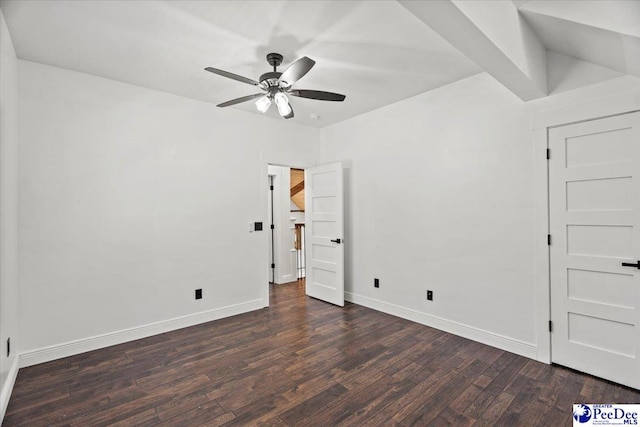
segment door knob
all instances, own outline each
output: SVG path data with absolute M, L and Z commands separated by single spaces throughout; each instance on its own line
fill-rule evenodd
M 622 263 L 622 266 L 627 267 L 637 267 L 635 268 L 640 269 L 640 260 L 636 262 L 638 263 Z
M 333 239 L 330 241 L 338 244 L 342 243 L 342 240 L 339 238 L 335 239 Z

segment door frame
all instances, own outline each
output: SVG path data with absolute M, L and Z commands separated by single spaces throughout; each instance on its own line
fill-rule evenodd
M 640 111 L 640 90 L 627 94 L 617 95 L 588 102 L 534 114 L 532 118 L 532 125 L 534 156 L 534 273 L 536 312 L 537 360 L 548 364 L 552 362 L 551 335 L 549 328 L 549 322 L 551 318 L 550 269 L 550 251 L 547 239 L 549 232 L 550 216 L 549 207 L 549 167 L 546 155 L 549 144 L 549 129 L 567 125 Z
M 301 166 L 295 163 L 291 164 L 290 162 L 267 159 L 260 160 L 260 190 L 259 194 L 261 210 L 260 208 L 261 217 L 265 219 L 264 224 L 269 217 L 269 178 L 268 165 L 286 167 L 300 169 L 306 169 L 315 165 L 315 163 Z M 267 267 L 262 269 L 261 278 L 261 297 L 263 301 L 263 307 L 269 307 L 270 303 L 270 286 L 269 282 L 270 272 L 268 257 L 269 257 L 269 241 L 268 236 L 265 232 L 261 246 L 261 256 L 260 265 Z M 271 231 L 266 229 L 263 231 Z

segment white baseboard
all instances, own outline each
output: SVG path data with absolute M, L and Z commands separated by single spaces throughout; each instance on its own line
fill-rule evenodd
M 10 397 L 17 377 L 19 366 L 19 355 L 17 355 L 13 360 L 11 367 L 8 373 L 7 378 L 0 391 L 0 424 L 1 424 L 7 409 Z
M 535 345 L 466 325 L 389 303 L 379 300 L 345 291 L 345 300 L 376 310 L 418 323 L 456 335 L 529 358 L 533 359 L 537 359 L 537 349 Z
M 128 329 L 64 343 L 21 353 L 19 357 L 19 364 L 21 368 L 62 358 L 126 342 L 199 324 L 256 310 L 262 309 L 264 304 L 263 298 L 251 301 L 188 315 Z
M 275 284 L 284 284 L 292 282 L 297 280 L 297 276 L 293 276 L 293 274 L 289 274 L 285 275 L 279 276 Z

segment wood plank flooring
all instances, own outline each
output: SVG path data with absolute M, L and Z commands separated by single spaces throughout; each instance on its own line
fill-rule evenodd
M 2 426 L 236 426 L 257 425 L 280 426 L 446 426 L 571 426 L 572 403 L 640 403 L 640 392 L 561 367 L 548 365 L 353 304 L 340 308 L 304 296 L 303 284 L 272 285 L 270 308 L 21 369 Z

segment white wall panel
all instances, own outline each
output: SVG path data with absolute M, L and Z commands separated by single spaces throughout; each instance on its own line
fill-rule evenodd
M 76 72 L 20 61 L 20 115 L 21 119 L 20 198 L 21 231 L 20 256 L 22 351 L 28 352 L 224 308 L 238 306 L 263 299 L 268 280 L 267 231 L 249 233 L 248 224 L 253 221 L 267 221 L 267 160 L 287 164 L 310 164 L 317 154 L 318 130 L 208 104 Z M 194 289 L 203 288 L 203 300 L 194 300 Z
M 546 234 L 534 237 L 535 197 L 542 185 L 533 180 L 546 178 L 534 171 L 537 159 L 544 157 L 544 150 L 534 151 L 532 118 L 542 112 L 640 88 L 640 79 L 627 78 L 526 103 L 517 99 L 486 74 L 480 74 L 331 126 L 322 130 L 322 162 L 342 161 L 345 165 L 346 234 L 345 239 L 346 266 L 345 287 L 351 299 L 377 307 L 391 307 L 388 311 L 456 332 L 533 357 L 540 338 L 536 326 L 549 319 L 537 319 L 537 304 L 548 304 L 548 300 L 537 301 L 535 277 L 542 277 L 535 269 L 542 261 L 535 259 L 534 247 Z M 612 196 L 597 203 L 620 205 L 624 200 Z M 589 207 L 577 192 L 575 201 L 577 208 Z M 572 157 L 575 163 L 609 160 Z M 426 302 L 426 289 L 434 290 L 434 302 Z M 380 279 L 380 289 L 373 288 L 373 277 Z

